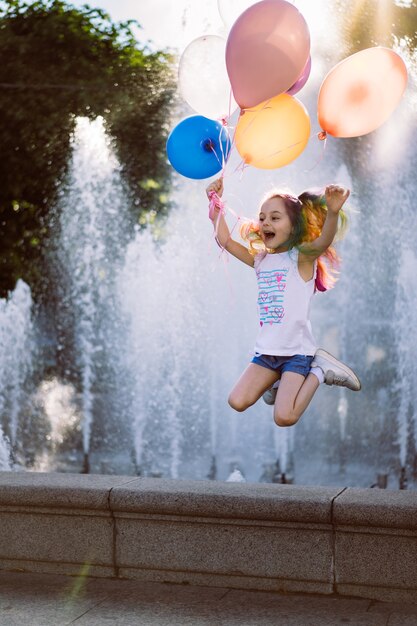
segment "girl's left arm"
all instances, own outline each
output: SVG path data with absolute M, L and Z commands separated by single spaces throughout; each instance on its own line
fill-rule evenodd
M 330 185 L 325 188 L 325 193 L 327 209 L 327 215 L 320 235 L 317 239 L 302 246 L 306 251 L 306 255 L 311 259 L 316 258 L 323 254 L 332 243 L 337 231 L 339 214 L 341 209 L 350 195 L 349 189 L 336 185 Z

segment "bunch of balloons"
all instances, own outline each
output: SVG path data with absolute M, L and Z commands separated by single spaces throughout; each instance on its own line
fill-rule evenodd
M 240 111 L 233 138 L 233 142 L 244 163 L 261 169 L 275 169 L 291 163 L 303 152 L 309 140 L 311 131 L 310 117 L 304 105 L 295 96 L 307 82 L 311 71 L 310 34 L 305 18 L 292 3 L 285 0 L 262 0 L 255 3 L 245 0 L 249 6 L 235 20 L 226 40 L 218 36 L 203 36 L 190 43 L 180 58 L 179 69 L 179 85 L 183 98 L 198 113 L 183 120 L 170 132 L 167 143 L 168 159 L 178 172 L 190 178 L 208 178 L 223 169 L 233 144 L 226 123 L 238 106 Z M 389 48 L 377 47 L 363 50 L 345 59 L 334 67 L 323 80 L 318 95 L 318 119 L 322 132 L 319 137 L 354 137 L 369 133 L 385 122 L 400 101 L 407 83 L 407 70 L 401 57 Z M 238 0 L 229 0 L 225 3 L 218 0 L 219 11 L 227 12 Z

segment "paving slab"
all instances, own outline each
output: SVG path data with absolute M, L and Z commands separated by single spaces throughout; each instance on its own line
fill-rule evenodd
M 238 590 L 234 589 L 115 579 L 103 579 L 87 577 L 82 574 L 76 577 L 18 572 L 0 571 L 0 626 L 116 626 L 346 626 L 417 626 L 417 606 L 405 603 L 391 603 L 348 597 Z

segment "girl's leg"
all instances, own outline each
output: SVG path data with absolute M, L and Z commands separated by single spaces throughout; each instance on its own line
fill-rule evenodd
M 255 363 L 250 363 L 237 382 L 231 392 L 228 400 L 231 407 L 240 412 L 245 410 L 256 402 L 268 388 L 272 386 L 279 376 L 276 372 Z
M 279 426 L 290 426 L 295 424 L 299 419 L 309 404 L 315 393 L 319 385 L 318 379 L 315 375 L 310 373 L 305 377 L 301 374 L 290 371 L 285 371 L 282 375 L 280 383 L 278 387 L 277 395 L 274 407 L 274 421 Z

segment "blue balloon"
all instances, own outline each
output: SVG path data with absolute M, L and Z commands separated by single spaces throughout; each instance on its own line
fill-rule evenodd
M 193 115 L 179 122 L 169 135 L 166 146 L 168 158 L 175 170 L 184 176 L 194 179 L 202 179 L 210 177 L 219 172 L 223 167 L 232 146 L 228 132 L 220 122 L 212 120 L 200 115 Z

